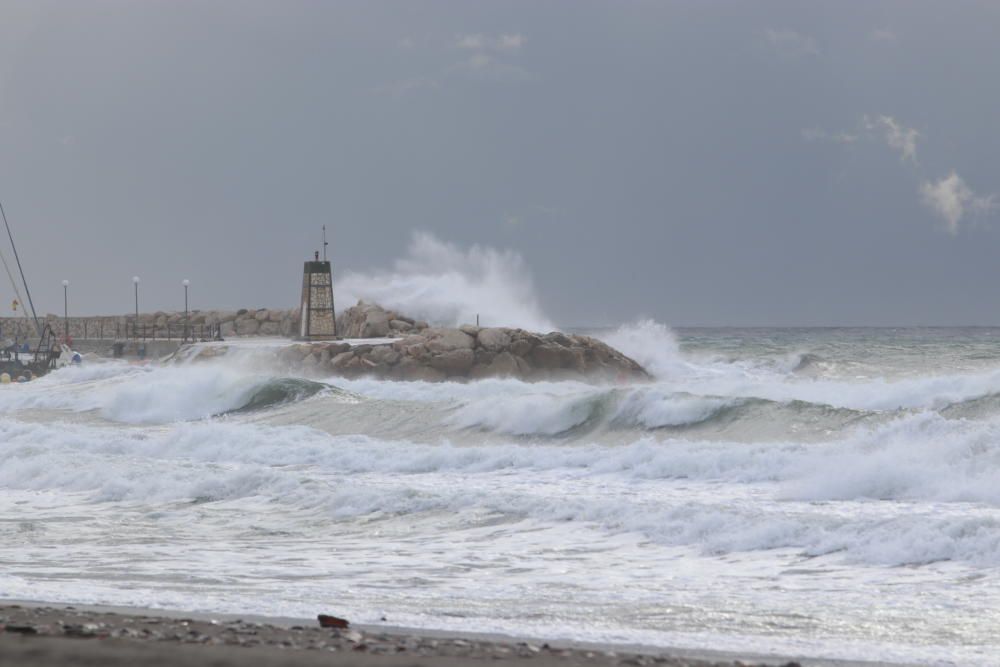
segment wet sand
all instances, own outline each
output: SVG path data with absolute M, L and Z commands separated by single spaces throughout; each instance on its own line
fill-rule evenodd
M 681 651 L 533 641 L 495 636 L 349 626 L 344 629 L 321 628 L 318 622 L 200 615 L 183 616 L 171 613 L 136 609 L 65 607 L 23 603 L 0 605 L 0 667 L 54 667 L 58 665 L 128 665 L 213 667 L 244 666 L 255 667 L 328 665 L 387 666 L 509 664 L 609 666 L 662 665 L 666 667 L 732 667 L 754 665 L 829 667 L 879 664 L 820 660 L 767 658 Z

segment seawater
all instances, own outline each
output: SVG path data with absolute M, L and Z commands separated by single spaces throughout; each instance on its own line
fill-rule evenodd
M 95 359 L 28 384 L 0 387 L 0 597 L 303 617 L 329 611 L 358 622 L 613 642 L 939 664 L 1000 664 L 1000 329 L 705 329 L 672 331 L 651 321 L 597 334 L 634 356 L 658 376 L 651 383 L 599 386 L 570 382 L 393 383 L 366 379 L 304 379 L 276 366 L 268 344 L 237 348 L 216 362 L 140 366 Z

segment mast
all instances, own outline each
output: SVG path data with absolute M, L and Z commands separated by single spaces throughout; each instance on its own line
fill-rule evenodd
M 41 336 L 42 332 L 33 303 L 28 285 L 25 278 L 23 270 L 9 224 L 2 206 L 2 202 L 0 202 L 0 216 L 3 220 L 11 245 L 18 268 L 22 282 L 24 286 L 29 305 L 38 335 Z

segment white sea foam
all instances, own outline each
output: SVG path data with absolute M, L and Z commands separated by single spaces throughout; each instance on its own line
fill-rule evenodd
M 650 319 L 644 319 L 631 324 L 623 325 L 613 332 L 602 336 L 604 341 L 636 361 L 656 377 L 687 376 L 693 366 L 682 358 L 675 336 L 667 326 Z
M 128 424 L 162 424 L 203 419 L 242 408 L 259 391 L 274 381 L 273 374 L 254 372 L 252 367 L 227 362 L 203 363 L 187 366 L 131 366 L 124 364 L 101 364 L 79 369 L 66 368 L 29 385 L 14 385 L 3 388 L 0 397 L 0 412 L 31 408 L 68 410 L 76 412 L 95 411 L 108 420 Z
M 338 279 L 337 289 L 342 302 L 351 305 L 361 299 L 404 312 L 413 317 L 436 323 L 455 326 L 475 322 L 478 315 L 483 326 L 509 326 L 541 331 L 552 331 L 555 327 L 544 315 L 538 303 L 530 272 L 520 254 L 477 245 L 464 249 L 452 243 L 444 242 L 427 233 L 415 233 L 405 256 L 397 260 L 391 270 L 363 273 L 351 272 Z
M 494 379 L 470 383 L 399 383 L 329 378 L 353 397 L 331 390 L 309 399 L 251 413 L 232 412 L 277 379 L 260 348 L 214 363 L 142 368 L 116 363 L 65 369 L 28 385 L 0 387 L 0 511 L 20 520 L 0 523 L 0 560 L 15 565 L 0 576 L 0 597 L 22 591 L 57 599 L 192 606 L 243 611 L 259 604 L 300 614 L 335 598 L 356 618 L 387 608 L 392 619 L 441 628 L 460 616 L 471 630 L 512 618 L 525 619 L 518 633 L 559 623 L 563 637 L 595 636 L 661 642 L 708 630 L 727 646 L 752 648 L 801 645 L 803 652 L 855 658 L 864 645 L 872 657 L 933 661 L 960 654 L 968 664 L 989 664 L 1000 594 L 1000 372 L 987 355 L 958 349 L 962 371 L 925 369 L 920 352 L 893 359 L 894 375 L 866 360 L 865 377 L 831 376 L 806 343 L 785 354 L 770 342 L 765 354 L 681 353 L 666 329 L 647 322 L 630 350 L 662 371 L 656 382 L 613 387 Z M 753 437 L 760 425 L 773 425 L 766 438 Z M 872 590 L 879 595 L 878 613 L 872 617 Z M 842 364 L 834 345 L 822 353 Z
M 787 443 L 759 445 L 643 439 L 631 445 L 426 445 L 356 436 L 335 438 L 305 427 L 272 427 L 222 421 L 191 423 L 156 432 L 80 426 L 72 430 L 0 419 L 1 486 L 88 493 L 92 501 L 175 501 L 200 498 L 219 500 L 265 495 L 300 509 L 319 508 L 342 517 L 375 511 L 401 513 L 478 508 L 536 519 L 595 523 L 611 531 L 640 532 L 663 544 L 696 546 L 713 553 L 792 547 L 814 555 L 842 551 L 851 559 L 875 563 L 915 563 L 946 559 L 1000 565 L 1000 432 L 1000 422 L 960 422 L 919 414 L 876 429 L 862 429 L 844 441 L 810 445 Z M 868 506 L 869 500 L 945 503 L 962 509 Z M 811 508 L 810 501 L 848 500 L 859 503 L 850 514 Z M 690 491 L 684 494 L 660 485 L 665 480 L 689 480 Z M 475 487 L 457 488 L 454 479 L 481 476 Z M 747 492 L 759 497 L 753 505 L 740 500 Z M 720 495 L 721 485 L 737 485 Z

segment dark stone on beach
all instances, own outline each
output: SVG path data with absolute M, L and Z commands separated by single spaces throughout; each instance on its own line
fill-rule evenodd
M 338 617 L 322 614 L 317 617 L 320 627 L 327 628 L 347 629 L 350 623 L 346 620 Z
M 38 634 L 38 630 L 35 627 L 26 625 L 7 625 L 2 628 L 7 632 L 25 635 L 33 635 Z

